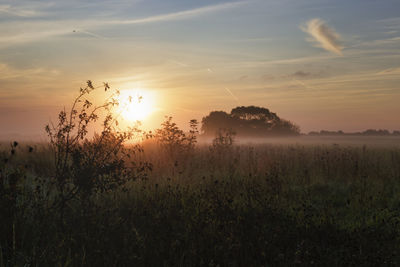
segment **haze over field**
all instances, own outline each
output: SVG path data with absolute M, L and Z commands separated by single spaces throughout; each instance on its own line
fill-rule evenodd
M 56 120 L 57 112 L 71 101 L 86 80 L 91 79 L 94 83 L 109 82 L 112 87 L 124 90 L 139 90 L 151 96 L 151 104 L 146 104 L 151 110 L 146 118 L 142 118 L 144 129 L 152 129 L 159 126 L 165 115 L 172 116 L 183 129 L 192 117 L 199 120 L 213 110 L 230 111 L 233 107 L 253 105 L 265 107 L 298 124 L 303 132 L 324 129 L 328 130 L 361 131 L 369 128 L 400 129 L 400 30 L 400 2 L 396 0 L 375 1 L 369 0 L 343 1 L 281 1 L 246 0 L 242 1 L 159 1 L 125 1 L 61 1 L 57 0 L 35 1 L 23 0 L 19 1 L 3 0 L 0 6 L 0 137 L 15 137 L 15 133 L 25 136 L 44 136 L 43 126 L 51 119 Z
M 117 0 L 0 0 L 0 266 L 381 266 L 400 266 L 400 0 L 394 0 Z

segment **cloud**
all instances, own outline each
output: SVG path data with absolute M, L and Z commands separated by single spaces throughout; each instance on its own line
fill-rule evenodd
M 400 67 L 396 68 L 394 68 L 386 69 L 377 73 L 377 75 L 399 75 L 400 73 Z
M 0 63 L 0 81 L 12 79 L 24 77 L 23 78 L 42 76 L 56 75 L 60 73 L 56 70 L 50 70 L 42 68 L 19 69 L 14 68 L 7 65 L 8 64 Z
M 271 81 L 276 79 L 276 76 L 271 74 L 263 74 L 262 76 L 261 74 L 261 79 L 264 81 Z
M 324 78 L 327 74 L 323 71 L 313 72 L 301 70 L 299 70 L 293 73 L 278 75 L 265 74 L 261 76 L 262 80 L 266 81 L 270 81 L 274 80 L 283 81 L 288 79 L 293 80 L 299 80 L 297 79 L 303 80 L 320 78 Z
M 317 73 L 300 70 L 286 76 L 293 79 L 306 79 L 317 78 L 321 78 L 323 76 L 324 72 L 322 71 L 317 72 Z
M 328 51 L 332 52 L 338 55 L 342 55 L 343 46 L 340 43 L 340 36 L 334 29 L 330 27 L 321 19 L 316 18 L 307 22 L 306 25 L 301 27 L 302 30 L 310 35 L 312 38 L 311 40 L 316 43 L 317 43 L 318 47 L 321 47 Z
M 294 77 L 301 78 L 307 78 L 313 76 L 313 74 L 309 72 L 307 72 L 300 70 L 301 71 L 296 71 L 296 72 L 288 76 Z
M 213 5 L 182 11 L 164 14 L 159 15 L 151 16 L 144 18 L 129 20 L 122 20 L 110 21 L 105 24 L 136 24 L 151 23 L 165 21 L 170 21 L 184 19 L 194 17 L 205 14 L 218 11 L 238 7 L 248 2 L 245 1 L 241 1 L 237 2 L 232 2 Z
M 120 20 L 95 20 L 91 19 L 87 20 L 59 20 L 54 23 L 48 23 L 48 21 L 24 21 L 13 25 L 14 27 L 20 25 L 19 26 L 16 32 L 20 32 L 13 35 L 7 35 L 0 38 L 0 46 L 7 46 L 18 43 L 23 43 L 41 40 L 51 37 L 67 35 L 74 33 L 74 32 L 89 35 L 101 39 L 108 39 L 92 31 L 105 26 L 134 25 L 181 20 L 188 19 L 211 13 L 238 7 L 249 2 L 247 1 L 238 1 L 212 5 L 181 11 L 150 16 L 136 19 Z M 0 12 L 11 12 L 10 10 L 17 15 L 17 9 L 14 9 L 10 6 L 0 5 Z M 20 9 L 18 13 L 20 16 L 34 13 L 23 13 Z M 76 28 L 72 25 L 80 24 L 79 28 Z M 28 28 L 24 26 L 28 24 Z M 2 29 L 0 27 L 0 35 Z
M 169 62 L 180 66 L 183 67 L 188 67 L 189 65 L 185 63 L 175 60 L 169 60 Z
M 15 16 L 20 17 L 31 17 L 40 15 L 34 10 L 24 9 L 22 9 L 13 7 L 9 5 L 0 5 L 0 13 L 4 13 Z
M 38 1 L 20 0 L 16 1 L 10 0 L 2 0 L 0 4 L 0 14 L 2 17 L 1 13 L 5 14 L 12 17 L 15 19 L 21 18 L 23 19 L 32 18 L 36 18 L 40 16 L 44 16 L 50 14 L 46 10 L 54 5 L 54 2 Z M 7 21 L 7 17 L 6 19 L 2 21 Z
M 384 34 L 391 35 L 396 34 L 399 32 L 396 30 L 391 30 L 383 33 L 386 33 Z
M 379 46 L 394 45 L 398 45 L 398 44 L 400 41 L 400 37 L 393 37 L 391 38 L 381 39 L 364 42 L 357 45 L 352 46 L 354 47 L 358 47 L 363 46 L 370 47 Z
M 398 30 L 400 26 L 400 17 L 391 17 L 393 18 L 388 18 L 381 20 L 376 21 L 382 26 L 384 26 L 385 29 Z
M 67 34 L 71 34 L 73 31 L 70 29 L 61 29 L 57 30 L 52 30 L 44 31 L 30 32 L 19 34 L 9 36 L 0 38 L 0 48 L 4 46 L 6 47 L 13 44 L 23 43 L 35 41 L 47 38 L 49 37 L 66 35 Z

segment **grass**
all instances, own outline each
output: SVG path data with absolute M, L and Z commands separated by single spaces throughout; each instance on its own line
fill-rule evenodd
M 140 151 L 132 147 L 128 164 L 150 163 L 150 167 L 139 171 L 126 184 L 106 190 L 93 190 L 87 195 L 79 194 L 67 201 L 62 209 L 57 205 L 59 190 L 51 183 L 55 173 L 51 149 L 45 145 L 39 145 L 30 153 L 26 144 L 19 144 L 11 157 L 9 144 L 1 144 L 0 158 L 9 160 L 1 163 L 2 178 L 0 207 L 3 220 L 0 243 L 2 256 L 0 266 L 257 266 L 343 266 L 353 265 L 376 266 L 395 266 L 400 264 L 400 150 L 397 146 L 387 147 L 369 146 L 278 144 L 236 145 L 220 148 L 202 144 L 188 151 L 172 151 L 152 142 L 146 142 Z

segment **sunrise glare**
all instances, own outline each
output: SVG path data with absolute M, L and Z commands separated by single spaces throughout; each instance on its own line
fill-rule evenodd
M 148 117 L 151 113 L 155 111 L 154 99 L 155 97 L 147 91 L 142 89 L 133 89 L 129 90 L 125 90 L 121 91 L 118 97 L 119 105 L 115 115 L 121 114 L 124 120 L 132 121 L 140 121 L 144 122 Z

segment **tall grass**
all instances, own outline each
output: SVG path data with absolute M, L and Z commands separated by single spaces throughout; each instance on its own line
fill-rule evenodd
M 2 174 L 1 205 L 3 221 L 1 233 L 2 262 L 3 266 L 12 265 L 129 266 L 133 265 L 146 266 L 177 266 L 310 265 L 399 265 L 400 195 L 400 152 L 399 148 L 349 147 L 334 145 L 249 145 L 231 146 L 221 152 L 210 145 L 199 145 L 190 152 L 172 153 L 159 143 L 149 141 L 143 144 L 142 152 L 131 154 L 131 162 L 149 162 L 152 167 L 143 171 L 140 178 L 132 180 L 126 186 L 92 193 L 84 198 L 71 199 L 63 210 L 52 208 L 57 199 L 56 192 L 37 188 L 37 186 L 51 186 L 37 177 L 51 177 L 51 162 L 39 158 L 45 156 L 50 159 L 51 151 L 45 146 L 31 152 L 24 144 L 14 147 L 14 155 L 10 155 L 11 146 L 1 153 L 3 158 L 9 158 L 8 162 L 1 165 Z M 13 190 L 11 181 L 17 174 L 21 177 Z

